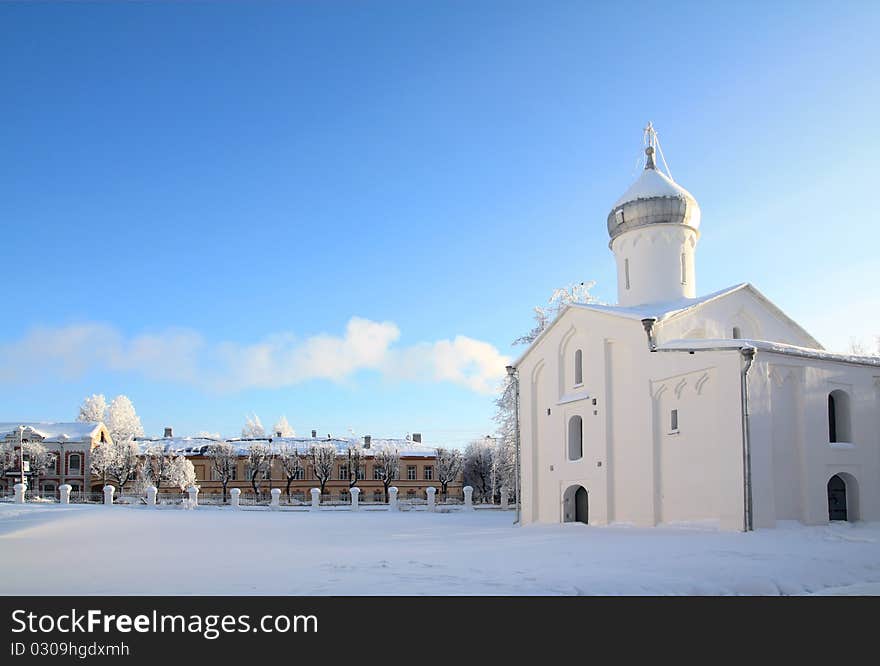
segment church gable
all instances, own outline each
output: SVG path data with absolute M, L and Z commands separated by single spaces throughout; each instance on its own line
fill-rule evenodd
M 750 284 L 744 284 L 713 299 L 705 301 L 698 307 L 690 308 L 658 318 L 658 326 L 655 330 L 659 343 L 677 339 L 745 339 L 764 340 L 817 349 L 824 349 L 818 341 Z

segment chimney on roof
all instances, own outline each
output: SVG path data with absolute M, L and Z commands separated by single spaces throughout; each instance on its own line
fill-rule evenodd
M 312 439 L 315 439 L 317 434 L 315 429 L 314 428 L 311 432 L 311 435 Z
M 171 427 L 165 427 L 164 429 L 164 433 L 163 437 L 166 438 L 172 438 L 173 436 L 173 428 Z
M 421 433 L 413 433 L 412 436 L 412 441 L 416 443 L 421 443 L 422 441 L 422 437 Z
M 365 449 L 369 449 L 371 445 L 371 435 L 364 435 L 364 447 Z
M 282 432 L 279 430 L 278 429 L 275 433 L 276 438 L 281 438 L 282 436 Z

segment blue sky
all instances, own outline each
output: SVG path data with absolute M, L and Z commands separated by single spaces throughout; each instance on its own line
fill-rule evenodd
M 700 201 L 704 224 L 696 260 L 699 293 L 750 280 L 831 349 L 880 332 L 876 168 L 880 8 L 874 3 L 627 3 L 401 2 L 1 4 L 0 9 L 0 222 L 3 226 L 5 326 L 0 331 L 0 399 L 4 419 L 69 419 L 90 392 L 130 395 L 148 431 L 236 433 L 252 410 L 268 425 L 283 413 L 297 430 L 394 436 L 421 430 L 428 440 L 458 445 L 492 430 L 490 384 L 516 338 L 531 327 L 531 310 L 560 285 L 596 279 L 595 296 L 613 302 L 617 287 L 604 224 L 609 207 L 635 177 L 643 127 L 650 118 L 658 129 L 672 173 Z

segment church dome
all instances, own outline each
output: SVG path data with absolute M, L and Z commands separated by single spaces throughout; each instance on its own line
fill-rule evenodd
M 607 218 L 607 228 L 612 241 L 621 234 L 638 227 L 653 224 L 679 224 L 698 229 L 700 222 L 700 209 L 694 197 L 671 178 L 656 168 L 654 157 L 654 147 L 650 145 L 645 149 L 646 157 L 645 168 L 640 176 L 614 204 Z

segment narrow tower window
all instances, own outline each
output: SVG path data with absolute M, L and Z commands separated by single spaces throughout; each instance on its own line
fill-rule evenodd
M 735 339 L 741 339 L 741 329 L 738 327 L 734 326 L 733 329 L 732 334 L 732 338 Z
M 670 432 L 674 433 L 679 431 L 678 413 L 678 409 L 672 409 L 670 415 Z
M 583 456 L 583 422 L 581 417 L 576 415 L 571 417 L 569 421 L 568 436 L 568 460 L 580 460 Z
M 578 349 L 575 353 L 574 360 L 575 365 L 574 370 L 574 385 L 581 385 L 583 382 L 583 373 L 582 354 L 582 350 Z
M 629 263 L 629 259 L 626 257 L 624 266 L 625 278 L 625 287 L 628 291 L 630 288 L 630 280 Z
M 687 284 L 687 264 L 686 253 L 681 253 L 681 284 Z

